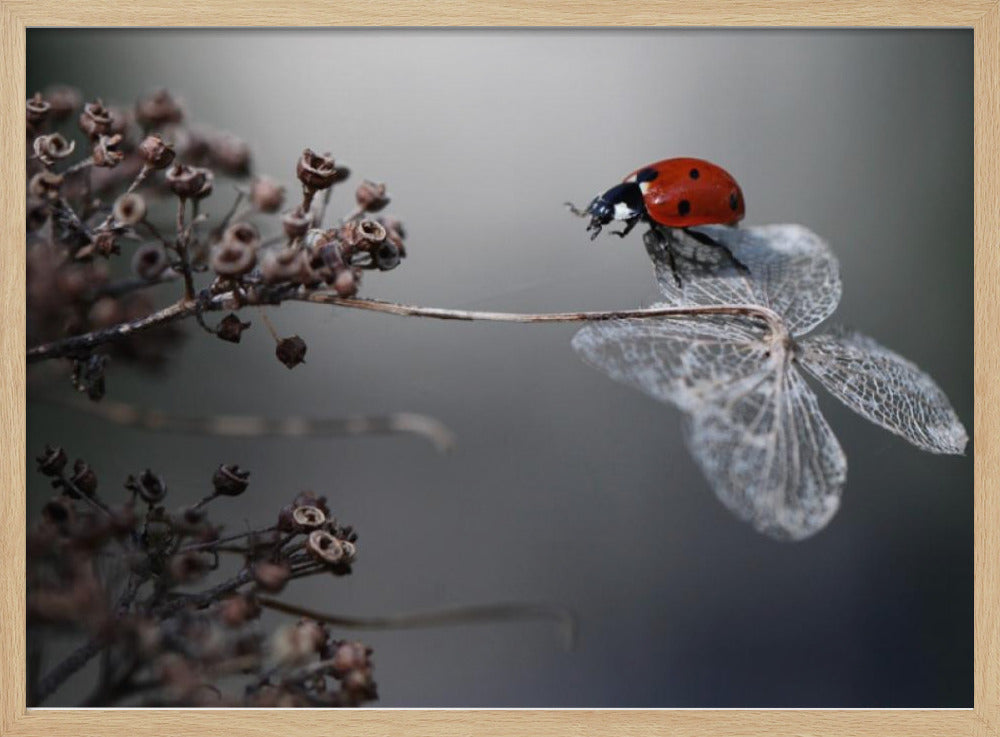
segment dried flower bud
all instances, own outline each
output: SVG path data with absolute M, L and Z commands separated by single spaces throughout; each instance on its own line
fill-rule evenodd
M 307 148 L 303 152 L 296 165 L 296 172 L 297 176 L 305 188 L 313 190 L 323 190 L 346 178 L 347 172 L 345 168 L 338 169 L 330 153 L 320 155 Z
M 56 161 L 70 156 L 73 152 L 75 148 L 75 141 L 68 141 L 60 133 L 52 133 L 54 134 L 38 136 L 33 143 L 33 148 L 35 156 L 47 166 L 51 166 Z
M 387 240 L 380 244 L 373 253 L 374 262 L 378 269 L 382 271 L 388 271 L 397 267 L 400 262 L 400 253 L 398 248 L 391 242 Z
M 209 170 L 197 167 L 193 167 L 178 163 L 176 163 L 167 171 L 166 178 L 167 184 L 175 195 L 183 199 L 193 198 L 199 199 L 211 192 L 213 175 Z
M 113 120 L 110 112 L 104 106 L 101 100 L 96 101 L 85 104 L 78 121 L 80 129 L 91 139 L 95 140 L 101 135 L 107 135 L 111 132 Z
M 174 161 L 175 153 L 173 147 L 166 143 L 158 135 L 149 135 L 139 144 L 138 151 L 147 165 L 155 169 L 160 170 L 167 168 Z
M 353 246 L 358 250 L 368 252 L 372 251 L 385 241 L 387 236 L 387 230 L 379 223 L 370 219 L 350 222 L 342 228 L 342 236 L 346 242 Z
M 243 176 L 249 173 L 251 161 L 251 153 L 249 145 L 243 140 L 231 133 L 223 133 L 214 136 L 210 139 L 208 152 L 211 163 L 223 172 L 232 176 Z
M 146 129 L 163 126 L 168 124 L 181 122 L 184 116 L 182 107 L 170 94 L 166 89 L 160 89 L 139 99 L 136 104 L 135 111 L 137 121 Z
M 79 492 L 89 497 L 93 497 L 96 492 L 98 484 L 98 480 L 96 474 L 86 462 L 82 459 L 78 459 L 74 462 L 73 473 L 69 480 L 74 490 Z M 73 493 L 69 496 L 75 496 Z
M 331 565 L 341 563 L 343 559 L 343 548 L 340 540 L 328 531 L 322 530 L 315 530 L 310 533 L 306 543 L 306 549 L 312 556 L 318 560 Z
M 133 226 L 139 223 L 145 218 L 146 212 L 146 204 L 143 196 L 134 192 L 124 194 L 115 201 L 113 208 L 113 215 L 115 220 L 119 223 L 126 226 Z
M 81 106 L 83 100 L 79 91 L 75 88 L 64 85 L 59 85 L 47 88 L 45 95 L 50 105 L 50 116 L 57 122 L 66 119 Z
M 253 566 L 253 574 L 254 580 L 258 587 L 264 591 L 271 593 L 276 593 L 281 591 L 291 576 L 291 569 L 287 563 L 278 563 L 267 561 L 258 561 Z
M 331 659 L 333 668 L 341 675 L 351 671 L 370 667 L 369 656 L 372 650 L 359 642 L 349 642 L 343 641 L 336 645 Z
M 114 254 L 118 254 L 120 250 L 114 233 L 110 231 L 105 230 L 96 233 L 90 243 L 77 251 L 76 256 L 77 260 L 89 260 L 92 256 L 97 255 L 107 259 Z
M 222 464 L 214 473 L 212 479 L 215 494 L 225 496 L 239 496 L 248 488 L 250 471 L 241 470 L 238 465 L 230 465 Z
M 216 335 L 222 340 L 233 343 L 239 343 L 241 339 L 241 333 L 251 326 L 251 322 L 243 322 L 235 313 L 231 313 L 222 319 L 216 329 Z
M 363 210 L 370 212 L 376 212 L 382 209 L 389 203 L 390 199 L 386 192 L 386 187 L 384 183 L 375 183 L 365 179 L 358 187 L 355 194 L 358 206 Z
M 191 583 L 200 579 L 212 569 L 212 560 L 209 556 L 193 551 L 189 551 L 173 555 L 167 565 L 167 570 L 171 578 L 176 582 L 182 584 Z
M 67 457 L 62 447 L 46 445 L 42 454 L 36 458 L 39 472 L 46 476 L 60 476 L 67 463 Z
M 296 334 L 294 336 L 283 338 L 277 344 L 275 353 L 279 361 L 291 370 L 303 362 L 307 351 L 307 346 L 304 340 Z
M 280 250 L 271 250 L 265 256 L 261 265 L 261 273 L 265 282 L 272 284 L 287 281 L 298 281 L 307 273 L 308 266 L 304 252 L 294 248 L 285 248 Z
M 211 267 L 219 276 L 227 278 L 237 278 L 251 271 L 256 263 L 256 253 L 254 248 L 236 240 L 232 240 L 219 244 L 214 250 L 211 260 Z
M 222 241 L 224 243 L 235 242 L 256 249 L 259 247 L 260 243 L 259 233 L 255 227 L 249 223 L 243 222 L 231 224 L 223 234 Z
M 287 667 L 301 664 L 307 661 L 322 648 L 327 636 L 319 624 L 311 620 L 303 620 L 293 625 L 287 625 L 275 631 L 269 642 L 269 654 L 276 665 Z
M 124 159 L 124 154 L 117 148 L 122 142 L 122 134 L 115 134 L 111 136 L 100 135 L 92 148 L 92 158 L 95 166 L 111 168 L 118 165 Z
M 256 210 L 266 213 L 275 213 L 280 209 L 284 201 L 285 188 L 271 178 L 264 176 L 258 176 L 253 179 L 250 186 L 250 201 Z
M 338 296 L 344 298 L 348 298 L 353 297 L 357 294 L 359 286 L 359 279 L 353 268 L 348 267 L 344 267 L 336 271 L 333 283 L 333 287 Z
M 45 100 L 40 92 L 36 92 L 32 98 L 27 99 L 26 108 L 27 121 L 33 125 L 43 122 L 48 116 L 51 110 L 51 104 Z
M 63 175 L 46 170 L 36 173 L 29 182 L 28 187 L 29 194 L 40 199 L 56 199 L 59 195 L 61 187 L 63 183 Z
M 160 245 L 151 243 L 139 247 L 134 253 L 131 264 L 133 272 L 140 278 L 147 281 L 153 281 L 159 278 L 168 266 L 168 260 L 165 253 Z
M 357 548 L 355 543 L 349 540 L 342 540 L 340 541 L 343 553 L 343 562 L 349 563 L 355 560 L 357 553 Z
M 234 628 L 240 627 L 248 621 L 255 619 L 259 616 L 261 611 L 260 606 L 254 597 L 240 594 L 236 594 L 227 597 L 220 602 L 219 617 L 224 625 Z
M 287 237 L 291 239 L 301 238 L 306 235 L 310 228 L 312 223 L 311 216 L 301 210 L 301 207 L 296 209 L 284 212 L 282 216 L 282 223 L 284 231 Z
M 149 469 L 145 469 L 137 478 L 131 475 L 125 481 L 125 488 L 142 498 L 146 502 L 151 505 L 159 503 L 166 496 L 167 490 L 167 486 L 162 477 L 155 474 Z
M 307 530 L 311 530 L 321 527 L 326 521 L 326 516 L 322 510 L 316 507 L 308 505 L 295 507 L 293 511 L 293 520 L 300 529 Z

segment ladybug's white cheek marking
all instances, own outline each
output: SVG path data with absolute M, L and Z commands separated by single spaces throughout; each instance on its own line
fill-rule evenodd
M 639 183 L 639 187 L 641 194 L 645 195 L 649 188 L 650 184 L 647 180 Z
M 614 205 L 614 218 L 618 220 L 626 220 L 632 218 L 637 214 L 636 211 L 629 207 L 625 203 L 619 202 Z

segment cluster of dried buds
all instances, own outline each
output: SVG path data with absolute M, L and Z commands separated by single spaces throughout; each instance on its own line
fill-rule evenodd
M 273 525 L 228 535 L 208 518 L 208 507 L 216 498 L 241 496 L 249 487 L 249 472 L 234 466 L 221 465 L 212 475 L 211 487 L 201 501 L 171 512 L 163 503 L 169 497 L 166 479 L 148 469 L 125 479 L 126 500 L 115 507 L 100 498 L 97 472 L 81 459 L 71 464 L 62 448 L 47 447 L 37 459 L 39 472 L 50 478 L 58 494 L 42 510 L 41 519 L 28 535 L 28 602 L 29 641 L 39 642 L 52 632 L 81 632 L 89 637 L 87 655 L 107 652 L 98 686 L 86 703 L 105 706 L 120 703 L 180 706 L 356 706 L 376 698 L 369 650 L 360 644 L 333 639 L 329 626 L 303 619 L 266 635 L 259 620 L 262 604 L 296 578 L 323 574 L 348 575 L 357 552 L 355 531 L 336 522 L 324 497 L 304 492 L 280 510 Z M 32 703 L 42 703 L 82 662 L 72 656 L 32 682 Z M 226 695 L 217 684 L 243 676 L 243 691 Z M 226 555 L 240 564 L 225 566 Z
M 157 366 L 167 354 L 139 344 L 127 326 L 152 314 L 154 302 L 146 293 L 167 282 L 183 282 L 183 301 L 204 303 L 197 316 L 200 324 L 226 341 L 237 342 L 250 323 L 231 315 L 209 329 L 200 312 L 222 308 L 209 298 L 232 291 L 228 305 L 272 304 L 319 289 L 344 298 L 356 296 L 364 270 L 391 271 L 406 254 L 401 222 L 381 214 L 390 200 L 385 185 L 365 180 L 355 188 L 353 208 L 333 228 L 322 225 L 333 188 L 350 177 L 350 170 L 327 155 L 305 149 L 293 167 L 303 195 L 300 202 L 286 210 L 286 190 L 275 178 L 255 174 L 246 185 L 236 185 L 236 202 L 219 224 L 209 224 L 200 203 L 220 190 L 219 176 L 241 178 L 252 174 L 250 146 L 236 136 L 189 125 L 183 105 L 165 89 L 140 98 L 131 109 L 107 105 L 100 99 L 87 102 L 71 87 L 55 87 L 27 99 L 28 323 L 29 346 L 101 332 L 108 338 L 69 355 L 77 373 L 89 376 L 75 385 L 94 399 L 103 395 L 105 360 L 94 360 L 95 352 L 154 358 Z M 306 343 L 297 336 L 279 339 L 275 355 L 289 368 L 303 362 Z M 123 253 L 132 275 L 111 279 L 121 269 L 103 263 Z M 196 285 L 196 274 L 209 269 L 216 279 L 204 289 Z M 162 348 L 168 345 L 162 332 L 146 343 Z

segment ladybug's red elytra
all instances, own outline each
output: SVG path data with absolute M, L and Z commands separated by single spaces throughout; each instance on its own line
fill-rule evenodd
M 650 239 L 662 243 L 663 238 L 659 228 L 679 229 L 702 244 L 717 246 L 726 252 L 734 265 L 741 270 L 747 270 L 722 244 L 716 242 L 706 234 L 687 229 L 703 225 L 736 225 L 745 216 L 745 202 L 741 188 L 734 178 L 723 168 L 706 160 L 688 157 L 663 160 L 635 170 L 620 183 L 594 198 L 585 210 L 579 210 L 570 203 L 565 203 L 575 215 L 591 218 L 586 230 L 592 232 L 592 239 L 596 238 L 604 226 L 614 220 L 624 221 L 624 230 L 612 232 L 624 238 L 641 220 L 651 226 L 646 238 L 648 250 L 651 246 Z M 674 256 L 668 254 L 672 266 Z M 675 267 L 675 276 L 680 280 Z
M 734 225 L 745 216 L 745 204 L 742 190 L 734 178 L 721 167 L 702 159 L 682 157 L 663 160 L 636 170 L 627 176 L 621 184 L 616 185 L 594 199 L 583 212 L 569 206 L 579 215 L 592 217 L 587 231 L 593 231 L 592 239 L 599 234 L 603 226 L 614 220 L 625 221 L 625 230 L 615 234 L 624 236 L 641 220 L 672 228 L 683 228 L 711 224 Z

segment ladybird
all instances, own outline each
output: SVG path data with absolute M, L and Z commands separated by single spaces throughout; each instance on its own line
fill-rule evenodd
M 690 227 L 709 224 L 734 225 L 744 218 L 745 204 L 742 190 L 734 178 L 721 167 L 702 159 L 683 157 L 663 160 L 635 170 L 620 183 L 594 198 L 585 210 L 580 211 L 571 204 L 566 203 L 576 215 L 592 218 L 586 230 L 592 231 L 592 240 L 600 233 L 602 228 L 613 220 L 622 220 L 625 224 L 625 229 L 614 233 L 624 238 L 641 220 L 664 227 L 685 229 Z
M 709 247 L 720 258 L 740 272 L 749 273 L 749 269 L 735 257 L 728 247 L 705 233 L 690 228 L 705 225 L 735 226 L 745 216 L 745 204 L 742 190 L 734 178 L 724 169 L 703 159 L 684 157 L 663 160 L 636 170 L 618 184 L 593 199 L 586 209 L 581 211 L 570 203 L 565 203 L 575 215 L 591 218 L 586 230 L 592 231 L 592 241 L 611 220 L 621 220 L 626 224 L 622 231 L 611 231 L 623 238 L 641 221 L 651 226 L 643 238 L 647 251 L 654 261 L 669 263 L 678 288 L 682 287 L 681 273 L 678 267 L 674 244 L 683 235 L 700 245 Z M 712 258 L 707 262 L 718 264 L 719 258 Z M 699 263 L 698 258 L 687 259 Z

